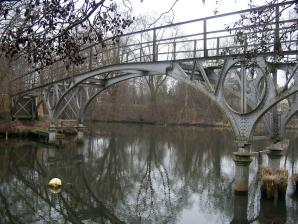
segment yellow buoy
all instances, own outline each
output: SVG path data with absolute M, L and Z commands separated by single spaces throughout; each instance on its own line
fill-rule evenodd
M 61 188 L 51 188 L 50 186 L 49 190 L 53 193 L 56 194 L 61 192 Z
M 62 184 L 62 181 L 58 178 L 53 178 L 53 180 L 52 178 L 48 184 L 49 187 L 53 189 L 56 189 L 61 188 Z

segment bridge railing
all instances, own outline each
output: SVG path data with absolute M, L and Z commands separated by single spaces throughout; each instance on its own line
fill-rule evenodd
M 102 43 L 94 44 L 85 48 L 80 52 L 84 59 L 84 63 L 77 66 L 69 65 L 62 59 L 48 66 L 41 69 L 31 71 L 19 76 L 10 82 L 10 89 L 12 96 L 33 89 L 48 85 L 48 84 L 72 77 L 104 66 L 116 64 L 143 62 L 174 61 L 201 60 L 199 59 L 217 60 L 222 59 L 228 55 L 235 55 L 244 54 L 249 51 L 262 47 L 260 42 L 256 42 L 256 38 L 260 38 L 265 35 L 266 37 L 270 36 L 269 41 L 266 42 L 266 53 L 271 54 L 276 53 L 276 42 L 283 34 L 291 32 L 297 35 L 297 18 L 288 19 L 286 15 L 295 1 L 285 2 L 270 6 L 276 15 L 275 19 L 264 24 L 245 25 L 227 28 L 227 26 L 241 19 L 241 15 L 248 13 L 257 13 L 266 7 L 261 7 L 223 14 L 154 28 L 129 33 L 116 37 L 116 43 L 112 41 L 112 38 L 105 40 L 106 47 L 102 47 Z M 279 41 L 281 50 L 285 55 L 297 54 L 297 38 L 292 39 L 292 35 L 287 35 L 289 36 Z

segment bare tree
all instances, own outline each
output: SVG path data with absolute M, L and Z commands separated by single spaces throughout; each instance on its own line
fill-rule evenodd
M 28 62 L 36 64 L 40 67 L 50 64 L 58 58 L 66 58 L 70 63 L 77 64 L 81 64 L 83 59 L 79 53 L 81 47 L 94 42 L 102 42 L 106 34 L 113 36 L 121 35 L 126 28 L 134 21 L 131 17 L 129 11 L 120 13 L 117 6 L 116 1 L 98 0 L 87 0 L 83 1 L 69 0 L 57 0 L 53 1 L 45 0 L 23 0 L 19 1 L 13 0 L 0 0 L 0 43 L 1 53 L 11 58 L 22 55 L 26 58 Z M 79 34 L 84 32 L 84 36 Z M 123 0 L 126 2 L 130 0 Z
M 285 19 L 285 17 L 289 17 L 289 15 L 298 14 L 298 3 L 293 1 L 283 0 L 282 1 L 276 0 L 271 0 L 263 7 L 256 9 L 257 5 L 253 0 L 250 0 L 248 6 L 252 10 L 241 15 L 241 19 L 237 21 L 231 26 L 225 27 L 232 32 L 236 34 L 235 42 L 249 47 L 242 49 L 248 59 L 249 58 L 254 57 L 259 54 L 273 51 L 275 54 L 273 60 L 279 60 L 283 59 L 283 51 L 291 49 L 293 41 L 297 40 L 297 19 Z M 285 3 L 289 2 L 289 4 L 283 4 L 285 5 L 275 6 L 274 4 L 281 3 Z M 283 22 L 280 21 L 283 16 Z

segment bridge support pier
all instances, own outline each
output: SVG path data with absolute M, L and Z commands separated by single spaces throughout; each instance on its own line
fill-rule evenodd
M 234 224 L 240 224 L 238 223 L 244 224 L 249 223 L 247 216 L 248 200 L 248 195 L 234 195 L 234 213 L 233 220 L 229 223 Z
M 48 143 L 49 143 L 51 144 L 56 142 L 56 134 L 57 130 L 54 124 L 50 124 L 50 127 L 48 128 L 49 138 Z
M 269 159 L 269 165 L 272 170 L 272 174 L 270 171 L 267 175 L 265 171 L 265 173 L 260 176 L 262 176 L 261 195 L 267 199 L 271 199 L 275 200 L 279 199 L 284 200 L 286 195 L 287 188 L 288 182 L 288 172 L 285 170 L 277 172 L 280 170 L 280 160 L 283 155 L 283 151 L 282 148 L 279 143 L 275 143 L 268 147 L 269 151 L 268 155 Z
M 249 166 L 252 160 L 251 157 L 251 153 L 246 149 L 244 148 L 248 146 L 246 145 L 242 147 L 241 148 L 240 146 L 238 151 L 233 153 L 234 157 L 233 159 L 235 163 L 235 180 L 233 186 L 235 193 L 244 194 L 248 192 L 249 172 Z
M 280 145 L 280 144 L 276 143 L 278 144 L 273 144 L 269 147 L 267 148 L 270 150 L 268 155 L 269 159 L 269 165 L 272 169 L 273 172 L 275 172 L 280 169 L 280 162 L 281 158 L 283 155 L 283 150 Z
M 76 138 L 77 143 L 81 143 L 83 142 L 84 134 L 85 127 L 84 125 L 80 123 L 77 127 L 76 125 L 77 135 L 77 140 Z

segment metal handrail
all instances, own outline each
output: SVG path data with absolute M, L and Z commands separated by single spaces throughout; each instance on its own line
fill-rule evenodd
M 191 53 L 191 56 L 186 56 L 180 60 L 197 58 L 210 58 L 209 51 L 216 51 L 216 58 L 225 56 L 221 54 L 220 50 L 230 49 L 244 48 L 248 49 L 254 45 L 246 43 L 242 45 L 234 45 L 229 44 L 228 46 L 220 47 L 220 42 L 223 39 L 234 38 L 236 36 L 235 34 L 223 35 L 226 32 L 247 29 L 252 27 L 258 27 L 254 25 L 250 25 L 251 26 L 235 27 L 228 30 L 224 29 L 208 31 L 207 24 L 208 21 L 216 18 L 226 17 L 226 16 L 237 15 L 242 13 L 261 10 L 269 7 L 268 6 L 261 6 L 253 9 L 240 10 L 240 11 L 226 13 L 128 33 L 116 37 L 121 41 L 118 45 L 109 44 L 109 41 L 113 40 L 115 37 L 111 37 L 104 40 L 107 43 L 107 47 L 105 49 L 100 46 L 102 42 L 96 43 L 82 49 L 80 52 L 86 54 L 85 59 L 90 59 L 85 61 L 85 63 L 76 67 L 77 74 L 94 69 L 93 65 L 95 61 L 99 66 L 104 66 L 106 61 L 104 60 L 105 54 L 109 53 L 114 54 L 116 60 L 113 60 L 113 62 L 108 64 L 130 63 L 130 62 L 142 62 L 146 57 L 150 62 L 159 61 L 159 56 L 168 55 L 169 60 L 171 61 L 178 59 L 176 57 L 180 53 Z M 11 80 L 11 90 L 14 95 L 18 92 L 38 87 L 45 84 L 44 83 L 50 83 L 51 81 L 55 81 L 76 75 L 74 68 L 72 68 L 73 71 L 67 70 L 63 67 L 63 59 L 59 59 L 52 64 L 42 68 L 43 70 L 33 70 Z M 168 28 L 182 26 L 186 24 L 196 23 L 195 22 L 202 22 L 202 32 L 181 35 L 174 37 L 163 38 L 158 38 L 157 31 Z M 122 45 L 121 40 L 127 37 L 141 38 L 137 35 L 147 34 L 149 32 L 149 37 L 153 39 L 144 41 L 142 40 L 140 41 L 129 42 L 129 39 L 123 40 L 126 44 Z M 285 29 L 291 28 L 290 26 L 287 27 L 279 27 L 280 24 L 287 24 L 288 23 L 296 22 L 296 19 L 278 21 L 278 25 L 276 25 L 276 22 L 272 22 L 269 25 L 274 25 L 279 27 L 279 31 Z M 285 3 L 278 3 L 270 6 L 270 8 L 278 7 L 284 5 L 284 6 L 295 3 L 296 1 L 290 1 Z M 187 44 L 191 50 L 176 50 L 178 44 Z M 161 52 L 159 49 L 161 46 L 168 46 L 170 49 L 168 52 Z M 52 74 L 45 70 L 50 69 L 51 70 L 59 68 L 60 73 Z M 207 42 L 214 39 L 217 46 L 208 46 Z M 294 40 L 284 41 L 282 43 L 296 43 L 296 51 L 297 51 L 297 41 L 293 41 Z M 263 30 L 267 32 L 273 31 L 276 34 L 276 29 L 274 28 Z M 95 54 L 92 49 L 99 46 L 99 52 Z M 198 49 L 198 43 L 201 43 L 203 46 Z M 198 52 L 202 52 L 202 56 L 197 55 Z M 245 35 L 252 34 L 250 32 L 246 32 Z M 274 42 L 270 43 L 272 47 L 274 47 Z M 98 57 L 101 57 L 102 59 L 101 61 L 98 61 Z M 200 38 L 193 38 L 193 37 L 200 37 Z M 212 34 L 217 36 L 211 36 Z M 133 59 L 129 58 L 133 56 Z M 192 38 L 192 39 L 187 39 L 187 38 Z

